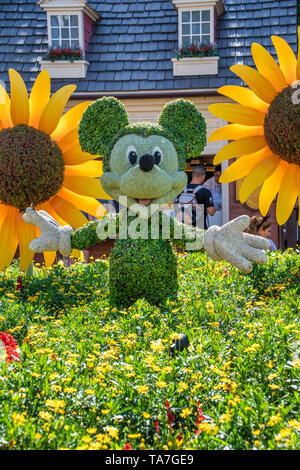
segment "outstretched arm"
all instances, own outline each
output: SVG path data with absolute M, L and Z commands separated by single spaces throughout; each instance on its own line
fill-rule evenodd
M 249 216 L 243 215 L 227 223 L 220 227 L 216 226 L 212 226 L 206 231 L 181 224 L 177 220 L 172 220 L 171 225 L 171 240 L 178 246 L 183 249 L 194 250 L 199 250 L 203 247 L 210 257 L 215 261 L 224 260 L 235 266 L 243 272 L 248 273 L 252 271 L 252 263 L 265 264 L 268 260 L 265 250 L 269 250 L 270 246 L 269 241 L 259 236 L 251 235 L 242 231 L 249 226 Z M 183 235 L 180 239 L 180 229 Z
M 60 226 L 46 211 L 37 211 L 32 208 L 27 208 L 23 218 L 27 223 L 37 226 L 41 232 L 41 235 L 30 243 L 30 249 L 35 252 L 58 251 L 64 256 L 69 256 L 73 248 L 81 250 L 86 249 L 101 241 L 111 238 L 116 231 L 118 216 L 114 215 L 107 215 L 100 220 L 96 220 L 88 223 L 83 227 L 77 230 L 73 230 L 70 226 Z
M 170 218 L 165 215 L 164 216 L 169 218 L 170 228 L 170 240 L 180 248 L 184 250 L 186 249 L 189 250 L 198 251 L 202 249 L 204 244 L 204 237 L 205 231 L 199 228 L 180 223 L 177 219 Z

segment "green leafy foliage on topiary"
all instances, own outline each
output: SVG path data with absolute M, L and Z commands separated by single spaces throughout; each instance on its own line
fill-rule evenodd
M 95 245 L 100 241 L 97 236 L 96 229 L 98 220 L 89 222 L 82 227 L 72 233 L 71 234 L 71 243 L 72 247 L 81 250 L 86 249 Z
M 82 150 L 90 153 L 94 155 L 105 155 L 112 141 L 121 129 L 128 124 L 128 116 L 124 105 L 118 100 L 112 97 L 104 97 L 89 105 L 81 120 L 78 133 L 79 135 L 79 140 Z
M 23 211 L 33 203 L 36 205 L 48 200 L 57 193 L 62 185 L 64 177 L 64 163 L 61 150 L 57 144 L 46 134 L 34 128 L 24 124 L 20 124 L 12 128 L 0 130 L 0 199 L 2 203 L 11 205 Z
M 110 278 L 109 282 L 111 303 L 117 306 L 127 307 L 135 303 L 139 298 L 143 298 L 153 305 L 158 305 L 164 303 L 167 298 L 175 299 L 177 295 L 178 284 L 177 277 L 177 265 L 175 255 L 171 245 L 168 241 L 160 239 L 156 240 L 146 240 L 140 239 L 136 240 L 127 239 L 123 240 L 117 240 L 110 256 Z
M 138 229 L 140 238 L 136 239 L 129 236 L 125 238 L 117 238 L 110 256 L 110 275 L 109 280 L 111 304 L 121 307 L 127 307 L 135 303 L 138 299 L 143 298 L 153 305 L 157 305 L 165 303 L 167 299 L 176 299 L 178 287 L 177 270 L 177 262 L 171 242 L 175 244 L 182 249 L 186 249 L 186 243 L 197 239 L 200 249 L 203 244 L 203 231 L 189 226 L 184 226 L 177 221 L 160 212 L 151 221 Z M 71 234 L 71 244 L 72 248 L 84 250 L 109 237 L 109 224 L 113 222 L 113 227 L 117 236 L 121 233 L 124 227 L 128 227 L 136 219 L 136 215 L 128 215 L 127 210 L 123 210 L 117 215 L 108 215 L 99 221 L 91 222 Z M 162 236 L 163 224 L 167 219 L 169 223 L 169 235 L 168 239 Z M 157 223 L 158 231 L 158 239 L 150 239 L 153 228 L 152 223 Z M 108 235 L 100 236 L 99 226 L 103 226 L 100 233 Z M 181 233 L 180 226 L 184 229 Z
M 184 148 L 185 158 L 195 158 L 201 154 L 206 144 L 206 122 L 202 115 L 194 104 L 187 100 L 181 99 L 177 99 L 166 104 L 159 117 L 158 122 L 162 127 L 167 129 L 171 132 Z

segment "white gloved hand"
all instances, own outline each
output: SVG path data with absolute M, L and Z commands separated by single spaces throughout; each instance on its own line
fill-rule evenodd
M 267 254 L 261 250 L 267 250 L 271 247 L 269 241 L 259 236 L 248 234 L 243 232 L 249 225 L 250 218 L 245 214 L 225 224 L 221 227 L 213 226 L 206 231 L 204 238 L 204 247 L 209 256 L 215 261 L 224 260 L 235 266 L 243 272 L 248 273 L 252 271 L 252 263 L 265 264 L 268 260 Z
M 41 233 L 40 237 L 32 241 L 29 246 L 31 250 L 38 253 L 50 251 L 59 251 L 64 256 L 68 257 L 72 251 L 71 244 L 70 235 L 73 230 L 71 226 L 60 226 L 57 221 L 46 212 L 42 210 L 38 211 L 31 207 L 28 207 L 23 215 L 23 220 L 28 223 L 37 226 Z

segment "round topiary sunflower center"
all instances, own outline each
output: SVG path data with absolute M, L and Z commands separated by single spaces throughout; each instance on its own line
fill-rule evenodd
M 0 131 L 0 199 L 2 203 L 11 205 L 23 211 L 32 204 L 37 205 L 50 199 L 61 188 L 64 177 L 64 163 L 61 150 L 57 144 L 46 134 L 36 129 L 20 123 L 18 126 Z
M 266 141 L 273 152 L 289 163 L 300 164 L 300 104 L 297 104 L 299 100 L 297 96 L 295 88 L 287 87 L 280 93 L 278 95 L 271 104 L 265 118 L 264 125 Z

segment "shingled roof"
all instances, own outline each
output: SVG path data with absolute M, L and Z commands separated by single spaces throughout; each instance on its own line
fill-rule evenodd
M 276 54 L 271 41 L 271 34 L 281 35 L 296 50 L 297 37 L 296 32 L 297 24 L 296 0 L 262 0 L 224 0 L 225 14 L 218 19 L 216 40 L 220 55 L 219 76 L 174 77 L 171 59 L 175 54 L 178 44 L 178 21 L 177 12 L 170 0 L 153 1 L 149 0 L 108 0 L 88 2 L 102 16 L 94 25 L 87 52 L 87 59 L 90 63 L 86 79 L 58 79 L 52 80 L 54 90 L 71 81 L 77 85 L 77 92 L 85 93 L 90 92 L 100 93 L 194 89 L 214 89 L 225 84 L 240 84 L 240 80 L 229 71 L 229 66 L 235 63 L 253 64 L 250 48 L 252 41 L 258 41 L 273 54 Z M 0 80 L 4 81 L 8 87 L 8 68 L 12 67 L 19 71 L 28 84 L 32 84 L 40 69 L 39 61 L 47 51 L 47 36 L 46 13 L 36 5 L 36 0 L 0 0 Z

